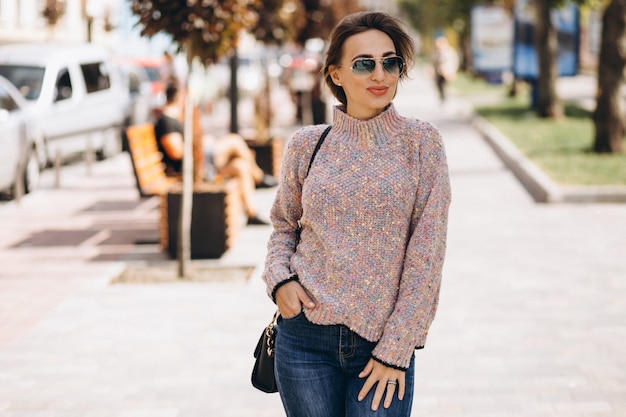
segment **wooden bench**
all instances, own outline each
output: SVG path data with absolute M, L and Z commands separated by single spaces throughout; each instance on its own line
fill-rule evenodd
M 143 124 L 141 125 L 134 125 L 127 128 L 126 133 L 128 140 L 128 147 L 131 159 L 137 187 L 141 197 L 146 197 L 165 194 L 171 186 L 173 184 L 181 179 L 166 176 L 164 167 L 162 161 L 162 155 L 159 150 L 156 141 L 153 124 Z
M 191 257 L 196 259 L 211 258 L 218 258 L 228 249 L 233 246 L 244 219 L 237 181 L 233 179 L 213 183 L 197 182 L 194 185 L 191 234 Z M 162 249 L 168 252 L 171 257 L 176 257 L 176 248 L 178 228 L 178 217 L 182 187 L 180 178 L 166 176 L 160 153 L 156 141 L 153 124 L 143 124 L 127 127 L 128 146 L 137 187 L 141 197 L 160 196 L 161 200 L 160 221 L 160 240 Z

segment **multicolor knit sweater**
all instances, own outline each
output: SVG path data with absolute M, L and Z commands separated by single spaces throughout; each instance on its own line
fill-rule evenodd
M 274 229 L 268 244 L 268 253 L 263 277 L 270 295 L 294 274 L 316 303 L 316 309 L 305 309 L 306 318 L 319 325 L 343 324 L 364 338 L 378 343 L 372 354 L 379 362 L 401 369 L 407 369 L 414 350 L 423 346 L 437 307 L 446 243 L 447 219 L 450 200 L 450 185 L 443 142 L 439 130 L 427 122 L 401 117 L 392 104 L 384 112 L 370 120 L 358 120 L 347 115 L 341 107 L 335 107 L 333 126 L 315 159 L 307 177 L 306 172 L 314 148 L 325 127 L 320 125 L 301 128 L 289 141 L 284 157 L 280 184 L 271 214 Z M 302 224 L 301 241 L 295 251 L 296 228 L 299 218 Z

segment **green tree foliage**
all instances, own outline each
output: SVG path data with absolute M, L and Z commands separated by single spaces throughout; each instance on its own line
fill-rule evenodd
M 516 0 L 399 0 L 398 3 L 402 11 L 405 18 L 416 30 L 424 35 L 432 35 L 437 29 L 444 28 L 451 28 L 460 33 L 469 33 L 471 11 L 474 6 L 482 4 L 494 4 L 501 5 L 512 11 Z M 589 4 L 592 5 L 600 4 L 606 0 L 537 0 L 547 2 L 549 8 L 561 7 L 566 4 L 572 2 L 579 5 Z
M 399 0 L 398 4 L 403 12 L 403 15 L 411 26 L 424 36 L 432 38 L 438 29 L 447 28 L 452 28 L 461 33 L 468 33 L 470 25 L 470 16 L 472 8 L 476 5 L 485 3 L 485 0 Z
M 409 24 L 422 35 L 424 41 L 425 52 L 430 51 L 432 43 L 437 32 L 444 29 L 453 29 L 458 35 L 461 60 L 461 70 L 467 70 L 471 59 L 470 54 L 469 41 L 471 30 L 471 11 L 474 6 L 480 4 L 484 4 L 485 0 L 399 0 L 398 4 Z M 507 1 L 492 1 L 492 3 L 506 3 Z

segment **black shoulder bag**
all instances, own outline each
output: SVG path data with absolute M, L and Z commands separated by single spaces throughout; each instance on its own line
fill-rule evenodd
M 266 393 L 274 393 L 278 391 L 275 378 L 274 369 L 275 324 L 279 314 L 277 309 L 271 321 L 263 331 L 260 337 L 254 352 L 255 361 L 252 372 L 251 380 L 254 387 Z M 316 155 L 329 132 L 332 126 L 328 126 L 321 135 L 312 154 L 306 174 L 307 177 Z M 299 220 L 296 232 L 296 247 L 300 239 L 301 225 Z

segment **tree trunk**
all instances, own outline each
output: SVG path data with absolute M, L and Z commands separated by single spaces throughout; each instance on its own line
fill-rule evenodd
M 595 131 L 594 152 L 601 153 L 614 153 L 623 151 L 623 141 L 626 127 L 620 90 L 623 80 L 626 61 L 626 51 L 623 47 L 626 43 L 626 0 L 612 0 L 604 12 L 603 19 L 600 55 L 599 57 L 597 103 L 594 115 Z
M 536 14 L 534 36 L 535 47 L 537 52 L 538 62 L 537 97 L 537 112 L 540 117 L 562 118 L 564 113 L 563 105 L 556 91 L 556 82 L 558 75 L 557 61 L 558 49 L 557 31 L 552 22 L 550 14 L 550 8 L 548 0 L 534 0 Z
M 230 133 L 239 133 L 238 107 L 239 103 L 238 82 L 238 67 L 239 67 L 237 50 L 235 49 L 229 61 L 230 63 L 230 111 L 231 115 L 230 124 Z
M 194 181 L 193 174 L 193 102 L 189 88 L 189 75 L 186 81 L 184 109 L 184 128 L 183 141 L 184 145 L 182 167 L 182 182 L 183 186 L 179 214 L 178 240 L 177 244 L 178 278 L 185 278 L 187 275 L 187 266 L 191 257 L 191 221 L 193 206 L 193 185 Z M 194 49 L 190 45 L 187 49 L 188 59 L 188 67 L 192 69 L 190 51 Z

